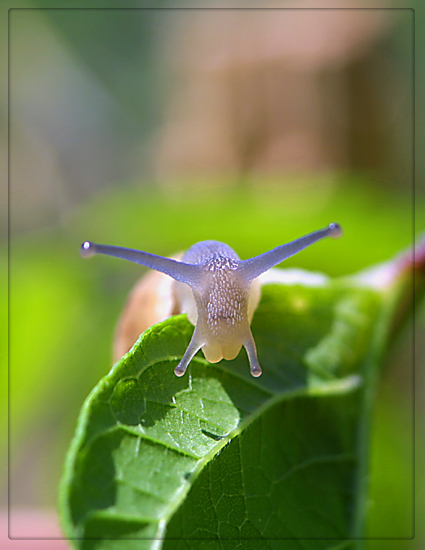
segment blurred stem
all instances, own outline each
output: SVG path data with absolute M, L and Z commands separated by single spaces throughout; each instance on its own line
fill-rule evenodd
M 370 468 L 370 436 L 377 388 L 379 377 L 379 367 L 383 362 L 392 343 L 410 318 L 414 315 L 416 307 L 425 294 L 425 238 L 423 238 L 417 247 L 402 254 L 391 262 L 385 267 L 389 274 L 387 283 L 383 289 L 382 306 L 377 318 L 374 337 L 371 343 L 371 349 L 364 367 L 363 376 L 364 382 L 358 436 L 358 460 L 359 464 L 358 475 L 356 482 L 356 492 L 358 496 L 353 526 L 353 538 L 357 539 L 355 545 L 357 550 L 363 549 L 368 508 Z

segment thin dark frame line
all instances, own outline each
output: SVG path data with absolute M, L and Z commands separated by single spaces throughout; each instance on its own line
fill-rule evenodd
M 7 103 L 8 110 L 7 117 L 7 138 L 8 142 L 7 147 L 7 162 L 8 166 L 7 181 L 7 257 L 7 303 L 8 301 L 7 314 L 8 323 L 7 330 L 7 360 L 8 364 L 7 375 L 8 401 L 7 437 L 8 451 L 7 463 L 8 471 L 8 481 L 7 485 L 8 491 L 8 536 L 10 539 L 11 525 L 11 521 L 10 504 L 12 491 L 10 471 L 11 459 L 10 453 L 11 445 L 11 406 L 10 402 L 11 388 L 10 379 L 11 375 L 10 370 L 11 331 L 10 322 L 11 315 L 10 310 L 10 284 L 11 276 L 10 272 L 11 262 L 11 212 L 10 189 L 11 145 L 11 111 L 10 107 L 11 101 L 11 92 L 10 88 L 11 78 L 11 64 L 10 59 L 11 43 L 10 20 L 11 14 L 9 9 L 8 14 L 7 60 L 7 80 L 8 78 Z
M 9 11 L 45 11 L 49 10 L 64 11 L 71 11 L 75 10 L 84 11 L 301 11 L 305 10 L 312 11 L 335 11 L 339 10 L 352 11 L 358 11 L 362 10 L 373 11 L 407 11 L 409 10 L 415 12 L 415 8 L 409 7 L 348 7 L 344 8 L 338 7 L 301 7 L 297 8 L 293 7 L 265 7 L 261 8 L 253 7 L 137 7 L 99 8 L 91 7 L 87 8 L 83 7 L 45 7 L 29 8 L 23 7 L 9 8 Z
M 128 540 L 161 540 L 163 541 L 168 540 L 179 541 L 183 540 L 192 541 L 196 540 L 198 541 L 217 542 L 224 541 L 229 542 L 248 541 L 252 541 L 256 540 L 264 542 L 271 541 L 290 540 L 294 541 L 315 540 L 329 540 L 337 542 L 349 542 L 353 540 L 412 540 L 416 537 L 415 536 L 399 538 L 401 537 L 382 537 L 378 539 L 374 538 L 366 537 L 359 538 L 353 537 L 346 539 L 328 537 L 319 539 L 310 537 L 297 538 L 291 537 L 277 539 L 273 538 L 261 539 L 247 539 L 241 538 L 227 539 L 223 538 L 217 539 L 179 538 L 170 537 L 152 538 L 132 537 L 116 539 L 110 537 L 106 539 L 102 539 L 91 537 L 86 537 L 82 538 L 74 537 L 63 538 L 57 537 L 42 538 L 36 537 L 28 538 L 30 537 L 9 537 L 10 540 L 121 540 L 119 541 Z
M 416 442 L 415 438 L 416 428 L 416 394 L 415 390 L 416 382 L 416 356 L 415 352 L 416 348 L 416 319 L 415 288 L 416 280 L 415 267 L 412 270 L 412 301 L 413 305 L 412 316 L 412 404 L 412 494 L 413 501 L 412 514 L 412 533 L 414 539 L 416 532 L 416 482 Z M 416 47 L 415 10 L 413 10 L 412 25 L 412 42 L 411 46 L 412 52 L 412 111 L 411 115 L 412 131 L 412 212 L 412 222 L 413 266 L 417 265 L 416 264 L 415 239 L 416 235 L 416 130 L 415 117 L 416 95 L 415 87 L 416 79 Z
M 8 432 L 7 436 L 8 448 L 8 536 L 10 540 L 102 540 L 100 539 L 90 539 L 55 537 L 44 538 L 34 537 L 10 537 L 11 520 L 10 505 L 11 498 L 10 457 L 11 419 L 10 390 L 11 386 L 10 365 L 11 336 L 10 315 L 11 247 L 11 113 L 11 11 L 18 11 L 129 11 L 294 11 L 338 11 L 342 9 L 353 11 L 367 10 L 372 11 L 413 11 L 412 28 L 412 224 L 413 234 L 412 243 L 415 243 L 416 217 L 416 135 L 415 115 L 416 95 L 415 85 L 416 75 L 415 9 L 411 7 L 383 7 L 313 8 L 243 7 L 185 7 L 177 8 L 173 7 L 119 8 L 79 8 L 8 8 L 7 69 L 8 87 L 7 96 L 8 113 L 7 118 L 7 138 L 8 142 L 7 161 L 8 170 L 7 183 L 7 256 L 8 261 L 7 272 L 7 295 L 8 299 L 7 314 L 8 323 L 7 336 L 7 359 L 8 417 L 7 422 Z M 412 461 L 413 505 L 412 509 L 413 525 L 413 537 L 394 538 L 378 537 L 366 537 L 345 539 L 335 538 L 309 538 L 297 539 L 291 538 L 265 539 L 270 541 L 287 540 L 333 540 L 338 541 L 363 540 L 411 540 L 415 538 L 416 517 L 415 456 L 416 446 L 415 437 L 416 415 L 416 395 L 415 390 L 416 358 L 415 354 L 416 344 L 415 330 L 416 326 L 415 284 L 416 280 L 415 271 L 413 268 L 412 281 L 413 285 L 412 290 L 413 297 L 412 338 L 413 351 L 412 356 L 412 427 L 413 431 L 412 440 Z M 165 540 L 165 538 L 130 538 L 129 540 Z M 196 540 L 203 541 L 209 539 L 174 539 L 170 538 L 166 540 Z M 220 539 L 224 541 L 234 541 L 239 539 Z M 415 262 L 415 250 L 413 246 L 413 259 Z M 124 540 L 111 538 L 106 540 Z M 255 539 L 240 539 L 241 540 L 257 540 Z

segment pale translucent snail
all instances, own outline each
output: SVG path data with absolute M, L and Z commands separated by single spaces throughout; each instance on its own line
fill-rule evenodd
M 226 244 L 216 241 L 203 241 L 195 244 L 185 253 L 181 261 L 163 257 L 145 252 L 121 247 L 84 242 L 81 248 L 81 256 L 88 257 L 100 253 L 125 259 L 164 273 L 177 281 L 176 290 L 179 295 L 179 301 L 182 312 L 187 313 L 189 320 L 195 327 L 194 333 L 186 351 L 174 372 L 178 376 L 183 376 L 191 360 L 201 348 L 207 360 L 212 363 L 225 359 L 231 360 L 237 356 L 242 346 L 246 349 L 250 365 L 251 374 L 256 377 L 260 376 L 262 371 L 258 361 L 255 343 L 250 328 L 251 319 L 260 299 L 260 288 L 256 280 L 261 274 L 310 245 L 327 236 L 338 237 L 343 232 L 338 224 L 332 222 L 329 226 L 247 260 L 240 260 L 237 254 Z

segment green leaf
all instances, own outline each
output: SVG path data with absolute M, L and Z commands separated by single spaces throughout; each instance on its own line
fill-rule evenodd
M 378 363 L 391 323 L 400 285 L 381 286 L 374 283 L 374 275 L 332 280 L 301 273 L 297 283 L 263 285 L 262 298 L 251 325 L 264 375 L 257 379 L 252 378 L 244 351 L 234 360 L 211 365 L 198 353 L 183 378 L 175 377 L 173 370 L 186 348 L 193 330 L 185 315 L 175 316 L 146 330 L 135 345 L 95 387 L 83 407 L 67 459 L 61 488 L 60 503 L 64 530 L 77 549 L 99 549 L 280 548 L 338 549 L 351 547 L 350 538 L 363 536 L 367 497 L 367 462 L 370 415 Z

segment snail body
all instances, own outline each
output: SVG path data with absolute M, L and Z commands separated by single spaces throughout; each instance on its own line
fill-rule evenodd
M 182 312 L 187 313 L 188 319 L 196 328 L 186 351 L 174 372 L 178 376 L 183 376 L 191 360 L 201 347 L 207 360 L 213 364 L 224 358 L 230 360 L 237 356 L 242 346 L 246 349 L 250 365 L 251 374 L 256 377 L 260 376 L 262 371 L 258 361 L 255 343 L 249 326 L 260 297 L 260 288 L 257 279 L 264 272 L 306 247 L 327 236 L 337 237 L 342 233 L 339 224 L 332 223 L 325 228 L 273 249 L 263 254 L 247 260 L 241 260 L 233 249 L 226 244 L 216 241 L 201 241 L 192 246 L 179 261 L 136 250 L 113 246 L 97 244 L 86 241 L 81 248 L 82 257 L 88 257 L 98 253 L 105 254 L 129 260 L 164 273 L 176 280 L 175 291 Z

